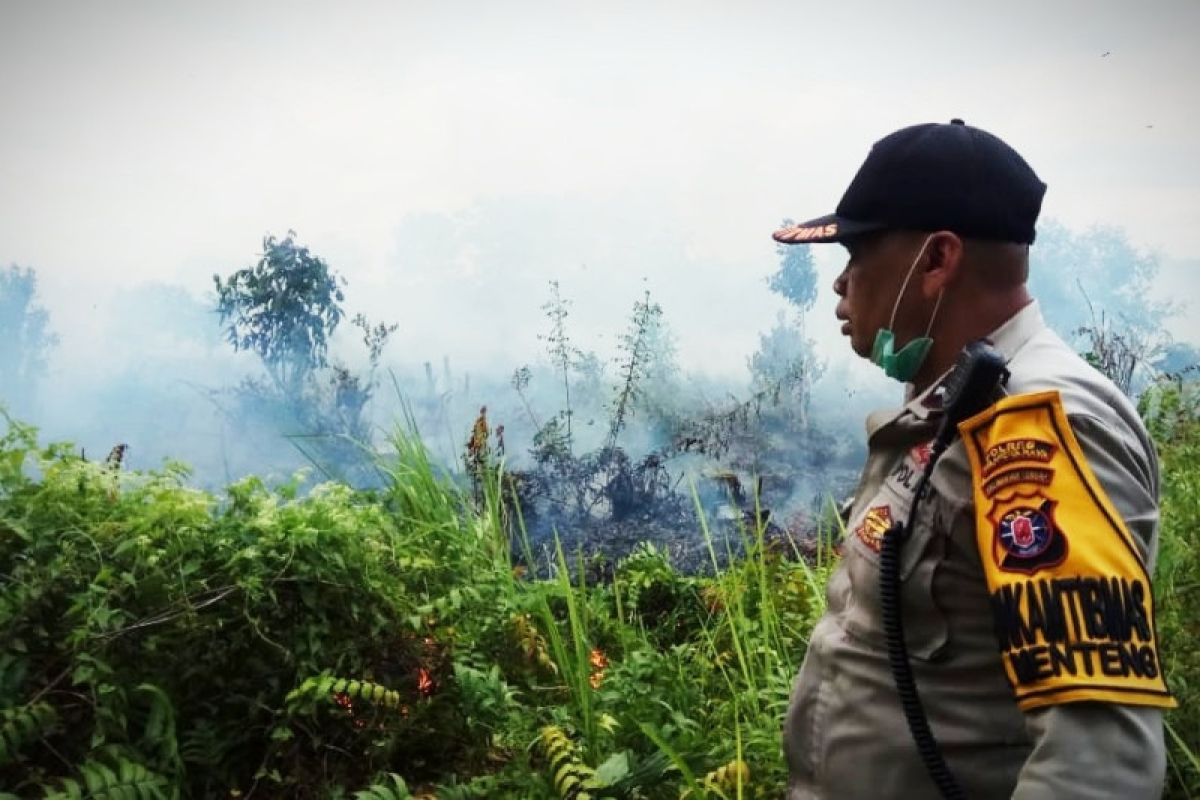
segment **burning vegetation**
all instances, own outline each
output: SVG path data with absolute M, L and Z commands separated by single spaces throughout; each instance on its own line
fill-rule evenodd
M 547 382 L 559 385 L 562 408 L 549 415 L 537 411 L 531 387 L 535 372 L 526 365 L 515 370 L 510 381 L 531 434 L 528 451 L 507 452 L 503 424 L 492 427 L 486 406 L 479 408 L 461 458 L 477 499 L 486 479 L 503 474 L 504 501 L 516 511 L 533 548 L 530 555 L 549 564 L 555 534 L 571 549 L 583 548 L 603 577 L 606 567 L 644 541 L 663 543 L 685 569 L 698 570 L 710 561 L 699 533 L 702 518 L 734 554 L 761 529 L 768 543 L 795 553 L 811 549 L 812 509 L 824 498 L 800 494 L 806 475 L 835 479 L 833 438 L 809 425 L 807 361 L 792 351 L 789 365 L 773 364 L 764 354 L 757 355 L 757 388 L 748 399 L 721 407 L 687 406 L 685 383 L 674 363 L 673 346 L 659 306 L 647 292 L 634 305 L 625 331 L 619 338 L 615 381 L 605 393 L 592 371 L 599 360 L 573 346 L 566 323 L 570 304 L 553 281 L 550 301 L 543 307 L 550 326 L 544 338 L 550 366 Z M 833 493 L 839 488 L 831 481 L 820 488 Z

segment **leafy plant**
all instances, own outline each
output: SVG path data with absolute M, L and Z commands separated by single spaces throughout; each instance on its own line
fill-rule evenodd
M 615 447 L 619 435 L 633 412 L 634 402 L 642 393 L 641 382 L 650 373 L 656 355 L 653 343 L 660 328 L 662 313 L 661 306 L 651 300 L 650 292 L 646 290 L 642 299 L 634 303 L 628 329 L 620 336 L 618 347 L 621 354 L 618 359 L 620 382 L 614 387 L 615 395 L 612 405 L 607 447 Z
M 1164 642 L 1164 671 L 1179 707 L 1167 714 L 1169 777 L 1168 797 L 1192 797 L 1200 795 L 1200 654 L 1194 644 L 1200 635 L 1200 456 L 1200 383 L 1176 377 L 1162 377 L 1141 396 L 1138 406 L 1159 449 L 1162 475 L 1160 545 L 1155 572 L 1155 601 L 1159 630 Z
M 270 234 L 263 238 L 263 254 L 253 266 L 237 270 L 223 281 L 219 275 L 213 275 L 217 296 L 217 308 L 222 324 L 228 324 L 227 337 L 236 350 L 248 350 L 257 354 L 280 392 L 293 393 L 301 388 L 314 370 L 327 365 L 328 340 L 342 319 L 343 280 L 332 271 L 326 262 L 295 242 L 295 232 L 290 231 L 282 240 Z
M 58 716 L 53 707 L 43 701 L 24 707 L 7 708 L 0 710 L 0 765 L 6 764 L 16 759 L 21 748 L 30 742 L 45 735 L 58 722 Z
M 562 297 L 558 280 L 553 280 L 549 283 L 551 290 L 551 298 L 542 308 L 550 324 L 550 332 L 544 337 L 553 368 L 561 380 L 564 393 L 564 402 L 563 417 L 565 429 L 564 446 L 568 455 L 572 453 L 572 419 L 574 411 L 571 401 L 571 364 L 577 352 L 572 345 L 564 323 L 569 315 L 570 301 Z

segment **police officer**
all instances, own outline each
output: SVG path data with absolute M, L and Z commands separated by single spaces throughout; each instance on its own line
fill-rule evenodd
M 1020 155 L 999 138 L 958 120 L 897 130 L 875 144 L 833 213 L 774 233 L 785 244 L 838 242 L 850 255 L 833 288 L 839 298 L 836 314 L 855 354 L 872 361 L 906 386 L 904 406 L 871 414 L 866 421 L 869 455 L 847 517 L 842 559 L 828 582 L 827 611 L 813 631 L 785 720 L 784 741 L 791 776 L 788 798 L 914 798 L 939 796 L 927 759 L 921 758 L 901 708 L 885 642 L 879 575 L 884 538 L 909 516 L 943 411 L 947 380 L 963 347 L 982 337 L 1003 358 L 1010 376 L 977 414 L 957 427 L 955 440 L 934 465 L 899 557 L 899 598 L 910 667 L 937 749 L 962 793 L 969 798 L 1158 797 L 1166 771 L 1161 710 L 1173 705 L 1160 668 L 1150 581 L 1157 544 L 1158 469 L 1153 445 L 1129 400 L 1049 329 L 1026 287 L 1029 249 L 1046 187 Z

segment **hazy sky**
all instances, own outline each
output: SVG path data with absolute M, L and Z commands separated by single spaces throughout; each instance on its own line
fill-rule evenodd
M 347 307 L 401 323 L 391 357 L 455 358 L 510 370 L 512 358 L 536 349 L 547 280 L 557 278 L 575 303 L 579 339 L 615 329 L 645 285 L 662 303 L 687 365 L 738 369 L 779 306 L 762 281 L 776 264 L 770 232 L 782 218 L 830 212 L 873 141 L 905 124 L 958 117 L 998 134 L 1023 153 L 1049 187 L 1043 214 L 1076 228 L 1112 223 L 1162 257 L 1164 293 L 1180 294 L 1200 264 L 1200 2 L 919 2 L 701 2 L 169 2 L 0 0 L 0 262 L 36 267 L 62 344 L 60 362 L 90 363 L 103 350 L 137 345 L 108 341 L 103 305 L 133 283 L 167 282 L 204 296 L 212 276 L 252 263 L 264 233 L 293 230 L 349 279 Z M 838 334 L 824 301 L 812 333 L 833 344 Z M 824 289 L 843 254 L 840 247 L 820 252 Z M 1199 340 L 1194 309 L 1174 330 Z

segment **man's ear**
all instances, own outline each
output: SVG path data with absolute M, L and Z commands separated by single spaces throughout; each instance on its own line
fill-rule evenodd
M 932 234 L 926 250 L 925 268 L 921 274 L 921 292 L 928 299 L 935 297 L 942 291 L 956 283 L 961 277 L 964 248 L 963 240 L 955 233 L 948 231 L 939 231 Z

